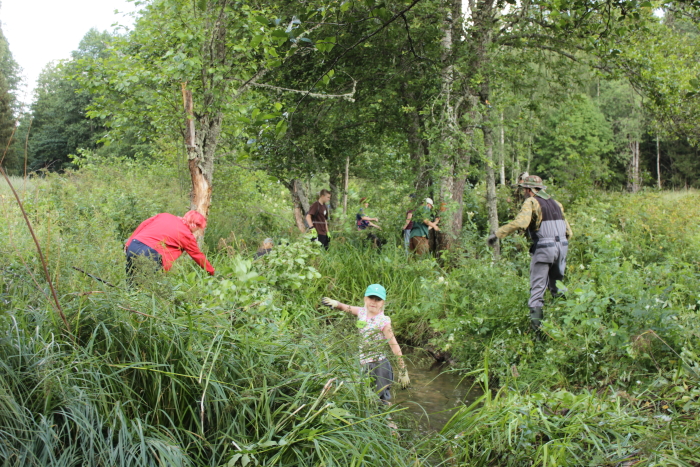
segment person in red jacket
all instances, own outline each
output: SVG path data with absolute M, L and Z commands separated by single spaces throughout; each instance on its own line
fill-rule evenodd
M 207 271 L 210 275 L 214 275 L 214 269 L 205 256 L 199 249 L 195 236 L 205 229 L 207 221 L 203 215 L 195 211 L 188 211 L 182 218 L 168 213 L 161 213 L 142 222 L 125 243 L 125 251 L 127 264 L 126 268 L 128 277 L 133 277 L 134 272 L 134 257 L 139 256 L 145 256 L 162 265 L 165 271 L 169 271 L 177 258 L 185 251 L 190 255 L 194 261 Z

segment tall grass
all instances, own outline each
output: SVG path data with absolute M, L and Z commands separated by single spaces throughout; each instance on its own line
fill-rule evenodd
M 566 210 L 576 235 L 570 248 L 567 298 L 547 302 L 544 341 L 534 341 L 527 330 L 528 263 L 526 240 L 516 237 L 504 242 L 502 260 L 493 262 L 480 236 L 480 220 L 470 221 L 458 248 L 442 260 L 407 257 L 400 240 L 376 250 L 350 226 L 336 231 L 329 252 L 313 247 L 307 238 L 287 234 L 281 218 L 290 214 L 284 189 L 257 174 L 225 172 L 221 183 L 231 191 L 212 217 L 208 253 L 218 271 L 212 279 L 189 260 L 178 261 L 173 271 L 145 279 L 138 290 L 126 290 L 122 243 L 140 221 L 158 212 L 184 212 L 187 196 L 177 178 L 163 177 L 167 167 L 106 165 L 29 181 L 22 197 L 42 246 L 73 334 L 68 335 L 53 310 L 34 248 L 14 202 L 1 196 L 0 251 L 0 455 L 5 465 L 186 465 L 199 466 L 278 465 L 512 465 L 691 465 L 695 462 L 700 394 L 697 310 L 700 273 L 696 259 L 700 239 L 694 228 L 698 194 L 604 195 Z M 347 303 L 360 304 L 367 284 L 379 282 L 388 289 L 387 310 L 402 346 L 423 346 L 456 361 L 456 368 L 476 372 L 478 383 L 502 388 L 456 414 L 441 433 L 425 437 L 402 430 L 399 438 L 388 428 L 387 416 L 402 422 L 401 407 L 382 408 L 357 363 L 357 333 L 351 316 L 319 307 L 320 298 L 327 295 Z M 253 245 L 271 231 L 290 239 L 255 263 L 249 259 Z M 233 248 L 214 253 L 218 238 L 234 231 Z M 256 214 L 242 209 L 252 202 L 266 209 L 260 224 L 250 226 Z M 400 190 L 387 211 L 400 221 Z M 72 269 L 74 265 L 117 286 L 112 288 Z

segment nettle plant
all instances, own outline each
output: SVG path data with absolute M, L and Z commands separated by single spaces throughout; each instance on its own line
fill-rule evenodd
M 319 279 L 321 275 L 313 265 L 313 261 L 319 256 L 321 244 L 317 242 L 310 242 L 311 234 L 305 234 L 298 242 L 290 242 L 285 239 L 281 239 L 272 251 L 259 260 L 262 274 L 270 285 L 282 291 L 299 289 L 306 282 Z

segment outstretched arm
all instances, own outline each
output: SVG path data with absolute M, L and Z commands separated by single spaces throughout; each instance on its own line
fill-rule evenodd
M 531 198 L 527 198 L 524 202 L 519 213 L 513 221 L 500 227 L 495 234 L 500 239 L 504 238 L 519 229 L 525 229 L 529 226 L 532 219 L 533 203 L 538 202 Z
M 332 308 L 338 309 L 354 315 L 358 315 L 360 308 L 361 307 L 357 307 L 341 303 L 338 301 L 327 297 L 323 297 L 322 302 L 323 304 Z

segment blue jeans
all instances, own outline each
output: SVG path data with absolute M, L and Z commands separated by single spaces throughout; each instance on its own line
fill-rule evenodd
M 127 248 L 126 253 L 126 269 L 127 277 L 130 282 L 136 272 L 135 269 L 134 258 L 137 256 L 143 256 L 153 260 L 157 264 L 162 267 L 162 261 L 161 256 L 158 251 L 148 246 L 136 239 L 132 239 Z

